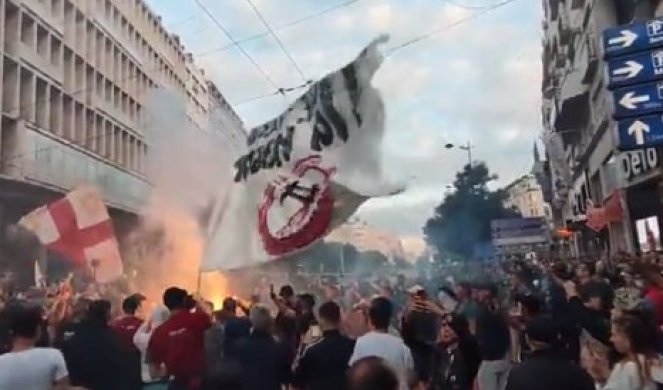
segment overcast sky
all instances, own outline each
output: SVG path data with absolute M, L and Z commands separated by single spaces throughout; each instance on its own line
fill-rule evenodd
M 368 201 L 358 213 L 370 226 L 402 235 L 420 236 L 422 226 L 442 198 L 445 185 L 453 181 L 454 174 L 468 160 L 465 151 L 444 149 L 446 143 L 464 144 L 469 140 L 474 144 L 473 157 L 485 161 L 500 178 L 500 184 L 506 184 L 529 170 L 532 163 L 532 144 L 540 132 L 540 101 L 541 1 L 520 0 L 488 12 L 482 7 L 503 2 L 494 0 L 250 0 L 274 29 L 306 78 L 315 80 L 350 61 L 369 41 L 381 33 L 391 34 L 390 48 L 437 29 L 440 33 L 397 51 L 387 59 L 376 77 L 375 83 L 383 92 L 388 115 L 384 151 L 385 168 L 393 178 L 408 179 L 409 189 L 399 196 Z M 230 102 L 235 103 L 274 92 L 275 88 L 237 47 L 220 49 L 232 43 L 193 0 L 148 0 L 153 9 L 162 16 L 167 29 L 180 35 L 183 43 Z M 267 34 L 240 45 L 280 88 L 301 85 L 303 79 L 273 37 Z M 238 40 L 263 33 L 266 29 L 247 0 L 201 0 L 222 26 Z M 259 124 L 281 112 L 301 91 L 282 96 L 275 96 L 233 105 L 248 127 Z M 347 4 L 329 12 L 283 28 L 291 22 L 342 4 Z

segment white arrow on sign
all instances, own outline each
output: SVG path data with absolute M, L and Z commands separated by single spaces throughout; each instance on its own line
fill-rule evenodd
M 630 30 L 620 30 L 620 36 L 612 38 L 608 41 L 609 45 L 616 45 L 621 44 L 621 47 L 624 48 L 630 47 L 635 41 L 638 38 L 637 34 Z
M 625 75 L 629 79 L 637 76 L 644 68 L 644 66 L 638 62 L 631 60 L 625 62 L 625 66 L 614 70 L 613 73 L 614 76 L 618 76 Z
M 645 123 L 639 120 L 636 120 L 629 126 L 628 131 L 628 135 L 634 136 L 636 145 L 644 145 L 644 133 L 648 133 L 650 131 L 650 127 Z
M 627 93 L 620 99 L 619 103 L 624 107 L 630 110 L 633 110 L 637 108 L 637 104 L 647 102 L 651 99 L 649 95 L 644 95 L 636 96 L 634 91 L 632 91 Z

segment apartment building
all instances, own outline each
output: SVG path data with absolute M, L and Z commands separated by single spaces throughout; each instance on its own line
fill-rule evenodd
M 536 178 L 533 174 L 528 174 L 520 177 L 505 187 L 507 197 L 504 202 L 505 207 L 515 209 L 524 217 L 542 217 L 550 220 L 552 216 L 549 206 L 544 200 L 542 189 Z
M 17 216 L 43 200 L 21 195 L 28 191 L 37 195 L 46 188 L 51 192 L 63 192 L 81 182 L 92 183 L 102 189 L 109 205 L 115 209 L 136 213 L 144 201 L 150 186 L 145 179 L 146 158 L 149 149 L 144 132 L 146 125 L 145 105 L 148 92 L 155 87 L 166 87 L 181 93 L 187 104 L 186 110 L 191 123 L 202 129 L 208 129 L 213 111 L 224 111 L 223 117 L 233 125 L 219 131 L 231 131 L 230 138 L 242 140 L 241 121 L 219 91 L 195 65 L 192 56 L 186 52 L 178 37 L 168 32 L 157 15 L 141 0 L 0 0 L 0 113 L 0 177 L 5 184 L 0 186 L 0 205 L 4 206 L 6 217 L 0 211 L 0 221 L 15 220 Z
M 613 115 L 613 101 L 604 74 L 606 65 L 601 41 L 602 33 L 608 28 L 640 20 L 647 20 L 663 13 L 663 4 L 658 0 L 543 0 L 542 109 L 544 140 L 548 157 L 548 171 L 552 192 L 549 196 L 556 225 L 574 228 L 573 246 L 576 255 L 635 250 L 634 221 L 647 215 L 659 215 L 663 209 L 657 188 L 660 181 L 660 170 L 643 163 L 647 159 L 657 161 L 658 152 L 643 150 L 621 153 L 617 148 L 617 130 Z M 587 207 L 600 207 L 614 196 L 623 196 L 624 210 L 621 221 L 612 221 L 599 232 L 586 228 Z

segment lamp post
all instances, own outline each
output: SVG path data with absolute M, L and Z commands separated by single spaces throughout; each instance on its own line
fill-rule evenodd
M 461 150 L 466 151 L 468 156 L 468 163 L 471 168 L 473 162 L 472 157 L 472 152 L 471 152 L 474 147 L 469 140 L 468 140 L 466 145 L 456 145 L 451 143 L 447 143 L 445 146 L 446 149 L 450 149 L 457 148 Z

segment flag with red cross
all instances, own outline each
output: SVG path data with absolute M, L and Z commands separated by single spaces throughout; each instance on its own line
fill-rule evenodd
M 119 278 L 124 272 L 113 225 L 100 193 L 96 188 L 89 186 L 80 186 L 73 190 L 64 197 L 50 204 L 40 207 L 23 217 L 18 223 L 34 232 L 43 244 L 49 249 L 60 254 L 77 267 L 88 269 L 93 275 L 96 282 L 107 283 Z

